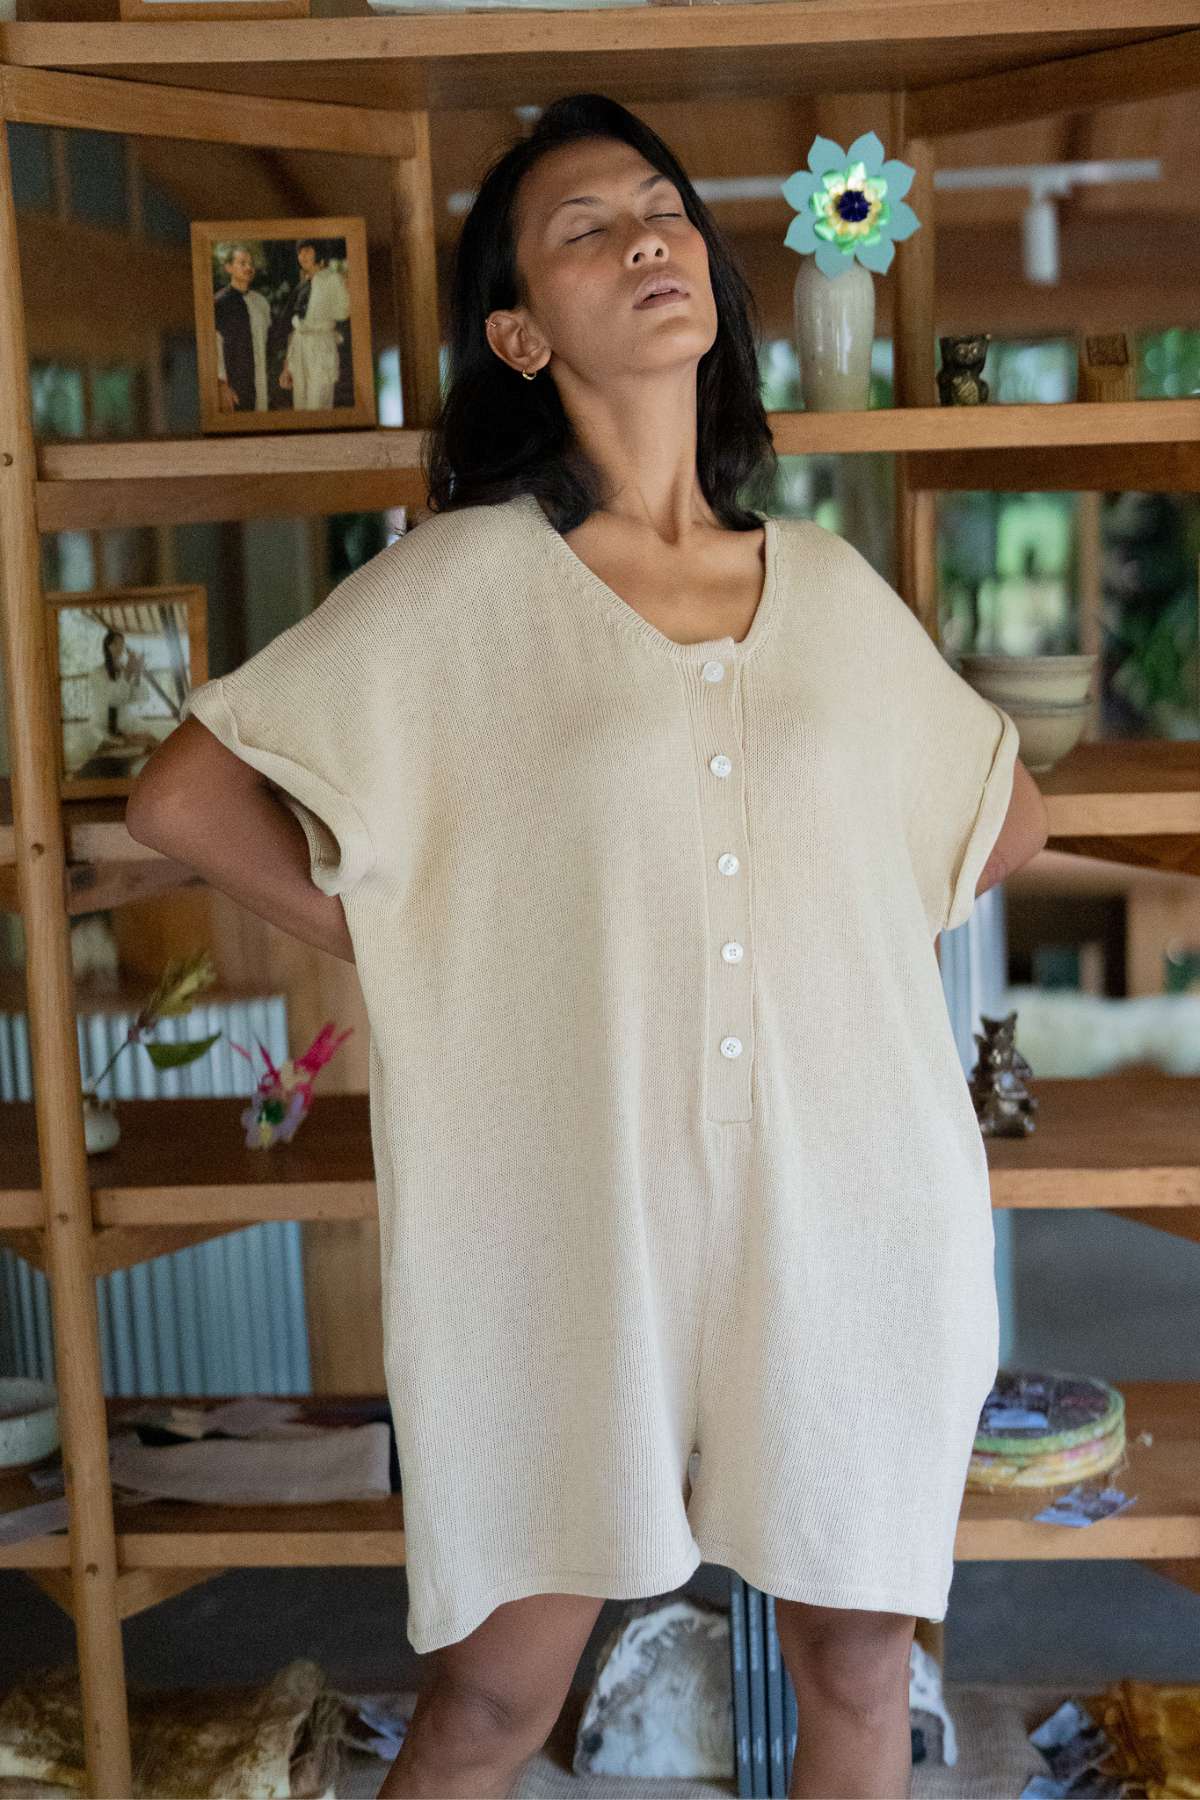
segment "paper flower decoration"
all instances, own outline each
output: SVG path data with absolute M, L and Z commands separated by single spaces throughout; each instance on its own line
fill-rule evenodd
M 246 1128 L 246 1147 L 251 1148 L 268 1148 L 277 1141 L 289 1142 L 310 1109 L 315 1075 L 332 1057 L 353 1028 L 349 1028 L 336 1039 L 332 1039 L 333 1025 L 330 1021 L 321 1030 L 303 1055 L 295 1059 L 288 1058 L 277 1068 L 260 1040 L 256 1040 L 267 1069 L 257 1083 L 255 1099 L 241 1112 L 241 1122 Z M 235 1049 L 252 1061 L 249 1052 L 233 1043 Z
M 84 1095 L 98 1100 L 98 1087 L 126 1046 L 132 1043 L 143 1044 L 155 1068 L 165 1070 L 182 1067 L 204 1055 L 220 1037 L 220 1033 L 179 1043 L 161 1043 L 150 1039 L 148 1034 L 157 1028 L 163 1018 L 189 1014 L 195 995 L 216 983 L 216 971 L 207 951 L 199 950 L 169 962 L 154 991 L 143 1003 L 123 1039 L 95 1080 L 83 1088 Z
M 885 274 L 894 258 L 894 242 L 909 237 L 921 223 L 902 197 L 909 190 L 915 170 L 899 159 L 884 160 L 884 147 L 872 130 L 857 137 L 846 152 L 834 141 L 818 135 L 808 150 L 808 169 L 794 171 L 782 185 L 782 193 L 796 212 L 783 241 L 796 252 L 814 253 L 816 264 L 827 277 L 835 278 L 849 267 L 855 257 L 870 270 Z

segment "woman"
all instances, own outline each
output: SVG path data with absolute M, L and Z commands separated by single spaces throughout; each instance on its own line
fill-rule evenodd
M 134 795 L 129 827 L 277 923 L 356 962 L 372 1026 L 371 1119 L 380 1212 L 386 1366 L 404 1489 L 410 1642 L 438 1658 L 382 1795 L 506 1795 L 554 1722 L 603 1600 L 668 1593 L 710 1559 L 772 1592 L 801 1718 L 792 1794 L 898 1796 L 909 1785 L 908 1662 L 915 1615 L 944 1616 L 958 1509 L 976 1421 L 995 1374 L 998 1327 L 986 1158 L 945 1009 L 933 939 L 1045 841 L 1041 796 L 1016 759 L 1016 727 L 953 672 L 907 606 L 847 543 L 810 522 L 766 518 L 738 496 L 772 471 L 746 284 L 687 177 L 661 139 L 614 101 L 587 93 L 561 99 L 487 173 L 461 235 L 453 286 L 450 378 L 425 470 L 433 512 L 233 674 L 205 684 Z
M 97 778 L 111 776 L 127 778 L 133 770 L 133 750 L 156 747 L 159 740 L 154 734 L 122 720 L 123 709 L 146 697 L 143 654 L 127 649 L 124 634 L 114 626 L 106 629 L 102 642 L 102 661 L 86 674 L 87 723 L 73 734 L 72 748 L 76 750 L 72 772 L 76 777 Z M 78 754 L 80 737 L 86 733 L 87 747 L 82 755 Z
M 300 279 L 288 305 L 291 323 L 279 386 L 291 392 L 295 410 L 327 410 L 333 407 L 339 370 L 341 335 L 337 327 L 350 318 L 351 306 L 348 285 L 340 271 L 329 266 L 325 246 L 308 239 L 296 244 Z

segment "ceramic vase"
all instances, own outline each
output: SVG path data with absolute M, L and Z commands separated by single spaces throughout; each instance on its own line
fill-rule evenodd
M 805 410 L 822 411 L 867 410 L 869 400 L 871 355 L 875 321 L 875 291 L 872 273 L 855 259 L 837 277 L 827 277 L 811 255 L 804 255 L 795 279 L 793 307 L 795 345 L 798 357 L 801 396 Z

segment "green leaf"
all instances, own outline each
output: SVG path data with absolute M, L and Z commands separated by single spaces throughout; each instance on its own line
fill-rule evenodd
M 151 1042 L 147 1041 L 145 1047 L 155 1068 L 164 1070 L 183 1066 L 197 1060 L 206 1053 L 222 1034 L 218 1032 L 209 1037 L 176 1044 Z

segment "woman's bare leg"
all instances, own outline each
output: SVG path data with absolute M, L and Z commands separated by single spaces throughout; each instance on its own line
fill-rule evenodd
M 549 1594 L 528 1597 L 499 1606 L 466 1638 L 436 1651 L 433 1674 L 420 1691 L 401 1751 L 378 1790 L 381 1800 L 423 1796 L 423 1800 L 507 1800 L 525 1763 L 546 1741 L 560 1713 L 581 1656 L 604 1601 L 590 1596 Z
M 912 1766 L 909 1694 L 910 1652 L 916 1617 L 854 1608 L 830 1608 L 776 1599 L 775 1610 L 781 1650 L 796 1693 L 798 1716 L 797 1742 L 788 1800 L 910 1800 Z

